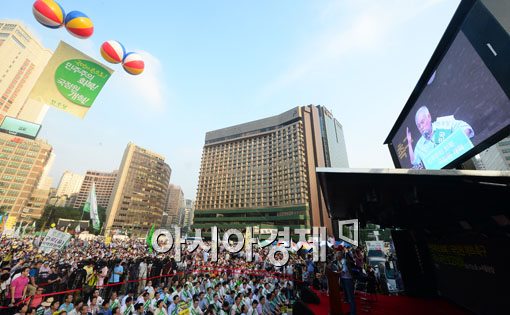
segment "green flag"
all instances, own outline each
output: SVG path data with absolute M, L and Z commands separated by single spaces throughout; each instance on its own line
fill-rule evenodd
M 91 199 L 92 187 L 90 192 L 89 190 L 89 194 L 85 203 L 83 207 L 83 212 L 86 213 L 90 213 L 91 203 Z
M 153 250 L 152 245 L 152 238 L 155 228 L 154 224 L 153 224 L 147 235 L 146 241 L 149 251 L 149 253 L 152 253 Z
M 92 221 L 93 228 L 97 231 L 100 229 L 100 222 L 98 214 L 97 201 L 96 193 L 95 188 L 95 184 L 93 181 L 92 186 L 89 195 L 83 209 L 84 214 L 85 212 L 90 213 L 90 218 Z

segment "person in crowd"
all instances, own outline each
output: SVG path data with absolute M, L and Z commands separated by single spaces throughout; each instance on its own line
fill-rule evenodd
M 31 296 L 35 294 L 37 286 L 37 284 L 39 281 L 39 271 L 42 265 L 42 261 L 36 261 L 32 266 L 32 267 L 29 272 L 29 282 L 27 286 L 27 292 L 28 296 Z
M 87 304 L 88 304 L 90 308 L 91 302 L 91 301 L 94 297 L 96 299 L 96 303 L 99 307 L 103 302 L 103 298 L 100 295 L 100 290 L 98 289 L 94 289 L 92 295 L 89 299 Z
M 98 311 L 99 313 L 100 306 L 98 303 L 98 297 L 94 297 L 94 295 L 89 301 L 88 305 L 89 309 L 89 312 L 93 315 L 97 315 Z
M 81 306 L 80 313 L 78 314 L 83 315 L 92 315 L 90 311 L 89 312 L 89 307 L 86 305 L 84 304 Z
M 145 312 L 143 303 L 138 303 L 134 304 L 134 311 L 130 314 L 133 315 L 145 315 Z
M 142 279 L 139 283 L 138 291 L 140 291 L 145 287 L 148 270 L 148 267 L 146 259 L 142 259 L 140 263 L 139 264 L 139 269 L 138 278 L 141 279 Z
M 47 276 L 44 280 L 40 280 L 46 283 L 47 283 L 45 287 L 45 293 L 50 293 L 57 292 L 58 290 L 59 285 L 62 279 L 59 274 L 55 265 L 51 265 Z
M 102 260 L 99 266 L 100 270 L 100 271 L 98 274 L 98 280 L 97 285 L 99 286 L 103 286 L 107 277 L 108 273 L 108 268 L 107 264 L 103 261 Z
M 266 305 L 266 298 L 263 296 L 261 296 L 259 300 L 260 303 L 259 304 L 257 307 L 257 313 L 262 315 L 263 314 L 269 314 L 270 311 L 269 306 L 270 305 Z
M 120 307 L 120 303 L 118 298 L 117 291 L 113 291 L 110 298 L 109 302 L 110 310 L 112 310 L 112 314 L 113 312 L 113 308 L 118 307 Z
M 241 294 L 239 294 L 235 297 L 234 302 L 230 309 L 230 314 L 233 315 L 237 315 L 241 310 L 241 302 L 242 298 Z
M 156 306 L 153 312 L 153 315 L 167 315 L 167 311 L 165 307 L 165 305 L 162 300 L 158 300 L 156 304 Z
M 36 292 L 36 293 L 32 298 L 29 305 L 30 308 L 37 309 L 42 302 L 43 302 L 43 298 L 42 294 L 44 293 L 44 289 L 41 287 L 37 287 Z
M 133 299 L 132 297 L 128 296 L 125 301 L 125 303 L 120 309 L 121 314 L 126 315 L 131 315 L 131 312 L 132 314 L 134 310 Z
M 169 315 L 174 315 L 178 314 L 178 309 L 179 309 L 178 305 L 180 301 L 180 298 L 178 294 L 175 294 L 172 299 L 172 303 L 169 305 L 167 313 Z
M 223 301 L 222 307 L 219 314 L 222 315 L 230 315 L 230 305 L 226 300 L 224 303 Z
M 259 304 L 257 300 L 253 300 L 252 304 L 251 305 L 248 309 L 246 313 L 248 315 L 256 315 L 259 313 L 257 312 L 258 304 Z
M 122 299 L 121 305 L 119 306 L 123 307 L 122 306 L 126 305 L 128 297 L 129 299 L 130 297 L 132 301 L 134 298 L 134 292 L 131 291 L 127 293 Z M 113 294 L 112 295 L 113 297 Z
M 144 291 L 148 292 L 149 294 L 149 298 L 154 298 L 155 290 L 152 284 L 152 282 L 150 279 L 147 283 L 147 285 L 144 289 Z
M 203 312 L 199 306 L 199 300 L 196 296 L 195 298 L 193 298 L 192 304 L 189 309 L 191 315 L 203 315 Z
M 106 300 L 102 302 L 102 304 L 97 313 L 97 315 L 112 315 L 112 310 L 110 308 L 110 302 Z
M 55 300 L 51 302 L 50 306 L 46 311 L 45 309 L 44 315 L 51 315 L 56 312 L 58 311 L 60 304 L 61 303 L 57 300 Z
M 20 276 L 11 281 L 10 288 L 6 297 L 8 299 L 10 299 L 10 306 L 13 306 L 19 302 L 27 296 L 27 290 L 30 279 L 29 280 L 30 267 L 26 267 L 22 269 Z
M 42 315 L 46 313 L 47 310 L 49 310 L 51 305 L 54 300 L 54 298 L 52 297 L 50 297 L 40 304 L 40 305 L 36 310 L 36 314 L 38 315 Z
M 356 315 L 356 305 L 354 293 L 354 281 L 353 276 L 351 271 L 354 264 L 350 255 L 345 253 L 341 251 L 338 256 L 339 261 L 338 266 L 339 264 L 340 275 L 342 287 L 346 296 L 346 299 L 350 306 L 350 315 Z
M 80 300 L 79 300 L 75 302 L 75 304 L 74 308 L 70 311 L 69 310 L 68 315 L 79 315 L 81 314 L 81 310 L 84 303 Z

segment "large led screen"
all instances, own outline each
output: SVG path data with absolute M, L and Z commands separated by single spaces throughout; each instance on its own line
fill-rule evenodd
M 31 139 L 35 139 L 41 127 L 41 125 L 26 121 L 7 116 L 6 116 L 3 121 L 0 125 L 0 132 L 8 133 L 8 134 L 20 136 Z
M 504 52 L 510 41 L 506 32 L 501 36 L 484 36 L 492 28 L 485 20 L 490 19 L 493 23 L 497 23 L 483 6 L 479 2 L 466 19 L 442 57 L 435 67 L 429 70 L 428 75 L 422 83 L 421 91 L 408 112 L 392 136 L 390 145 L 398 167 L 420 169 L 440 169 L 463 157 L 474 155 L 479 151 L 479 145 L 510 125 L 510 101 L 498 77 L 501 71 L 507 71 L 510 61 Z

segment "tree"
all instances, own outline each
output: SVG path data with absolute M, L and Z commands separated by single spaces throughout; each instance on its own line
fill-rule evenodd
M 52 205 L 47 205 L 40 219 L 36 223 L 36 229 L 38 230 L 43 228 L 43 227 L 47 228 L 53 223 L 57 224 L 58 219 L 79 220 L 90 220 L 90 213 L 83 213 L 83 208 L 79 209 L 71 207 L 60 207 Z M 101 224 L 104 224 L 106 217 L 106 208 L 98 206 L 98 212 Z M 90 233 L 96 232 L 89 225 Z

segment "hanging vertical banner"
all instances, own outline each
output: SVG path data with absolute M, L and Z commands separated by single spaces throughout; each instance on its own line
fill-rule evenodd
M 97 231 L 99 231 L 100 227 L 100 222 L 98 214 L 97 200 L 95 187 L 95 183 L 93 181 L 92 186 L 92 187 L 89 193 L 89 195 L 83 209 L 83 213 L 84 212 L 90 213 L 90 219 L 92 220 L 93 228 Z
M 114 71 L 62 41 L 61 41 L 42 73 L 38 79 L 28 97 L 36 101 L 52 106 L 81 118 L 85 116 L 105 84 Z

